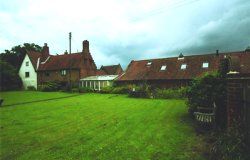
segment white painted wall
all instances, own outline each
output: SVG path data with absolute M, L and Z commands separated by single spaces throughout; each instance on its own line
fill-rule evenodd
M 28 86 L 34 86 L 37 90 L 37 74 L 34 68 L 28 55 L 26 54 L 19 71 L 19 76 L 21 77 L 23 84 L 23 88 L 26 89 L 27 89 Z M 25 72 L 29 72 L 29 78 L 25 77 Z M 26 66 L 26 62 L 30 63 L 28 64 L 30 65 Z

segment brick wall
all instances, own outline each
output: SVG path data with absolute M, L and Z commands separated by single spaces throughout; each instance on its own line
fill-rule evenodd
M 227 82 L 227 113 L 228 111 L 227 122 L 228 126 L 231 126 L 234 121 L 241 122 L 242 120 L 243 102 L 243 87 L 242 80 L 241 80 L 236 76 L 238 75 L 229 75 Z
M 247 119 L 249 119 L 250 117 L 249 108 L 250 108 L 248 100 L 245 98 L 249 97 L 249 94 L 248 89 L 250 85 L 250 79 L 249 77 L 245 77 L 239 74 L 234 74 L 230 75 L 229 73 L 227 80 L 227 113 L 228 111 L 227 122 L 228 126 L 230 127 L 233 123 L 235 121 L 240 124 L 246 126 L 246 125 L 250 125 Z
M 57 70 L 58 71 L 52 71 L 38 72 L 37 77 L 38 75 L 38 84 L 42 84 L 46 82 L 53 81 L 68 82 L 70 78 L 69 70 L 66 70 L 66 75 L 62 75 L 61 71 Z M 77 82 L 78 84 L 80 77 L 80 75 L 79 70 L 72 70 L 71 73 L 71 81 L 73 82 Z

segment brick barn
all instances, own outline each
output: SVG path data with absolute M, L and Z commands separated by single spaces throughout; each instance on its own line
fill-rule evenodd
M 185 86 L 190 83 L 193 78 L 203 75 L 205 72 L 209 72 L 218 71 L 222 60 L 227 57 L 233 57 L 235 56 L 239 58 L 240 68 L 242 72 L 250 72 L 248 69 L 250 64 L 250 51 L 244 51 L 224 53 L 220 53 L 219 54 L 217 50 L 216 53 L 209 54 L 203 55 L 198 55 L 186 56 L 180 55 L 179 57 L 163 58 L 159 59 L 137 60 L 136 61 L 132 60 L 128 66 L 124 74 L 118 78 L 115 82 L 119 85 L 130 84 L 141 84 L 146 83 L 152 86 L 164 88 L 173 88 L 178 87 Z

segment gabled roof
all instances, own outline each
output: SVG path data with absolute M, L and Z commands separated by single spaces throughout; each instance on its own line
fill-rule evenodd
M 37 64 L 38 58 L 42 55 L 38 52 L 34 51 L 27 51 L 27 54 L 29 58 L 30 59 L 33 66 L 36 71 L 37 68 Z
M 98 76 L 107 75 L 107 74 L 104 70 L 98 69 L 96 72 L 97 77 Z
M 225 56 L 235 56 L 239 57 L 241 65 L 241 71 L 242 73 L 246 72 L 250 72 L 250 53 L 242 52 L 235 52 L 233 53 L 220 53 L 219 55 L 213 54 L 202 55 L 184 56 L 184 58 L 173 57 L 171 58 L 151 59 L 147 60 L 131 61 L 124 75 L 121 76 L 116 80 L 121 81 L 146 80 L 151 80 L 184 79 L 192 79 L 203 74 L 204 72 L 215 71 L 219 69 L 220 62 Z M 208 67 L 204 68 L 202 67 L 203 63 L 208 63 Z M 181 64 L 186 64 L 186 69 L 181 69 Z M 166 70 L 161 70 L 162 66 L 167 66 L 162 68 Z
M 106 66 L 101 66 L 100 70 L 102 70 L 108 75 L 119 75 L 123 73 L 123 70 L 121 66 L 120 65 L 120 64 L 116 65 L 112 65 Z
M 86 59 L 85 55 L 84 57 L 82 52 L 78 52 L 80 53 L 65 54 L 53 56 L 54 55 L 50 55 L 47 61 L 44 62 L 46 63 L 41 63 L 39 67 L 40 72 L 41 71 L 48 70 L 55 70 L 70 69 L 68 68 L 75 69 L 79 69 L 85 67 L 87 63 L 90 63 L 91 67 L 95 67 L 96 68 L 95 64 L 92 58 L 88 59 Z M 92 62 L 87 62 L 87 61 L 91 61 Z

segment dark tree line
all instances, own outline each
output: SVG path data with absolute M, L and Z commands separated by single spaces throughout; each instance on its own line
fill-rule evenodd
M 4 61 L 10 64 L 16 68 L 17 69 L 19 69 L 27 51 L 35 51 L 40 52 L 42 49 L 42 47 L 33 43 L 25 43 L 21 46 L 22 45 L 13 46 L 11 50 L 5 50 L 5 52 L 1 53 L 0 56 L 0 60 Z
M 18 74 L 19 69 L 25 56 L 28 50 L 29 51 L 35 51 L 40 52 L 42 49 L 42 47 L 33 43 L 25 43 L 22 45 L 18 45 L 11 48 L 13 49 L 7 50 L 0 54 L 0 89 L 1 91 L 10 90 L 16 90 L 21 88 L 22 87 L 22 83 L 20 78 Z

